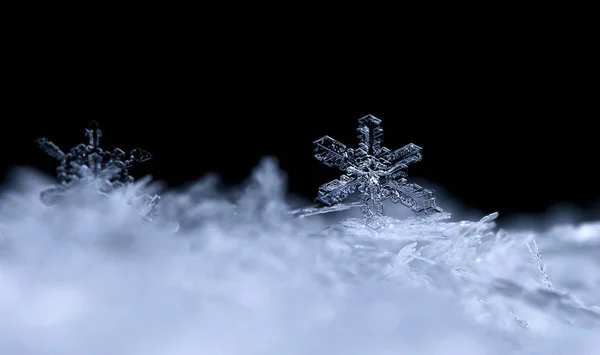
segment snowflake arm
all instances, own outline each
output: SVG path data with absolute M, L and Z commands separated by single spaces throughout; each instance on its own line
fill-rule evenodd
M 328 136 L 325 136 L 313 142 L 315 154 L 314 157 L 327 166 L 337 168 L 344 171 L 350 166 L 352 165 L 349 152 L 345 145 L 334 139 Z
M 59 161 L 64 159 L 65 155 L 65 153 L 55 144 L 47 139 L 48 138 L 43 137 L 36 140 L 36 142 L 42 150 L 52 157 Z
M 315 201 L 320 202 L 326 205 L 331 206 L 341 202 L 354 192 L 361 182 L 359 178 L 352 178 L 346 175 L 343 175 L 339 178 L 320 186 L 318 192 L 318 196 Z
M 442 209 L 437 206 L 435 202 L 434 192 L 432 190 L 426 189 L 415 183 L 407 183 L 405 179 L 403 179 L 399 182 L 395 181 L 388 181 L 382 188 L 385 192 L 385 195 L 394 203 L 399 203 L 411 209 L 416 214 L 420 216 L 443 212 Z

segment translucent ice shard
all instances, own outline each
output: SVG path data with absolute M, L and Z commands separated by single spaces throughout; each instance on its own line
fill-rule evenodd
M 541 281 L 544 286 L 547 290 L 552 290 L 553 286 L 551 282 L 547 273 L 545 264 L 543 261 L 542 256 L 535 238 L 532 241 L 533 248 L 528 242 L 527 247 L 530 253 L 534 259 L 539 272 L 541 276 Z
M 344 173 L 339 178 L 319 186 L 317 201 L 327 206 L 337 205 L 356 192 L 360 193 L 361 205 L 361 210 L 367 225 L 378 227 L 378 220 L 384 215 L 383 206 L 383 201 L 390 199 L 393 203 L 400 203 L 410 208 L 419 216 L 423 216 L 443 212 L 437 205 L 432 191 L 413 183 L 408 183 L 405 178 L 407 174 L 405 170 L 409 165 L 422 160 L 421 148 L 411 143 L 399 149 L 393 151 L 383 146 L 383 131 L 380 120 L 370 114 L 359 119 L 357 131 L 359 141 L 357 149 L 348 148 L 343 144 L 327 135 L 315 141 L 315 158 L 328 166 L 337 168 Z
M 86 181 L 96 187 L 99 192 L 106 194 L 117 188 L 132 184 L 134 179 L 129 173 L 128 169 L 134 165 L 149 160 L 152 156 L 149 152 L 136 148 L 126 154 L 123 150 L 116 148 L 111 151 L 104 151 L 100 146 L 100 139 L 102 132 L 94 120 L 84 132 L 88 139 L 88 144 L 81 143 L 66 153 L 46 138 L 41 138 L 36 141 L 42 150 L 60 162 L 56 170 L 59 186 L 54 186 L 43 191 L 40 196 L 43 203 L 50 205 L 58 203 L 70 187 L 78 185 L 82 181 Z
M 360 207 L 360 203 L 354 203 L 346 204 L 341 203 L 334 205 L 325 207 L 317 206 L 297 209 L 289 212 L 289 214 L 302 218 L 314 215 L 347 210 L 356 207 Z
M 138 210 L 146 220 L 151 221 L 155 218 L 157 212 L 156 207 L 160 199 L 160 195 L 155 195 L 151 196 L 147 194 L 143 194 L 134 198 L 131 202 Z

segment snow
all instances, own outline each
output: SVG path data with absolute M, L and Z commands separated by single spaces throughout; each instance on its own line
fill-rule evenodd
M 542 232 L 500 229 L 495 223 L 496 214 L 472 221 L 396 219 L 389 213 L 384 227 L 376 230 L 363 226 L 362 219 L 348 218 L 332 222 L 332 214 L 297 218 L 289 213 L 294 201 L 287 200 L 284 175 L 270 158 L 261 163 L 246 184 L 233 191 L 223 191 L 215 177 L 207 177 L 184 189 L 163 192 L 156 219 L 149 221 L 130 205 L 131 189 L 152 194 L 151 186 L 135 186 L 106 197 L 84 187 L 51 207 L 40 203 L 39 193 L 51 183 L 34 170 L 17 171 L 12 183 L 3 187 L 0 199 L 0 354 L 21 355 L 192 355 L 388 355 L 395 354 L 422 355 L 554 354 L 591 355 L 597 351 L 600 320 L 600 223 L 556 225 Z

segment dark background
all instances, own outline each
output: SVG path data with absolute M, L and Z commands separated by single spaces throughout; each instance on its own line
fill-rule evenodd
M 104 41 L 99 37 L 87 38 L 55 37 L 38 34 L 9 54 L 12 64 L 5 69 L 7 76 L 1 138 L 2 176 L 14 165 L 31 165 L 51 175 L 56 163 L 36 147 L 34 139 L 45 135 L 65 150 L 84 140 L 83 130 L 91 119 L 98 121 L 104 133 L 103 147 L 129 149 L 139 146 L 152 152 L 155 158 L 131 171 L 137 176 L 150 174 L 174 187 L 210 172 L 218 172 L 229 185 L 243 181 L 263 155 L 275 155 L 288 175 L 290 192 L 313 199 L 320 184 L 337 177 L 337 172 L 319 164 L 312 156 L 312 141 L 326 134 L 354 147 L 356 120 L 369 113 L 383 119 L 386 146 L 394 150 L 411 141 L 424 148 L 424 160 L 409 169 L 409 177 L 424 179 L 460 201 L 462 206 L 486 213 L 499 211 L 503 217 L 545 213 L 560 204 L 569 203 L 583 219 L 597 219 L 600 196 L 598 146 L 596 76 L 588 49 L 565 40 L 558 48 L 554 39 L 548 46 L 497 40 L 456 42 L 450 38 L 384 47 L 361 47 L 351 41 L 347 47 L 337 41 L 287 44 L 278 40 L 258 43 L 253 37 L 189 41 L 169 39 L 126 37 L 118 41 Z

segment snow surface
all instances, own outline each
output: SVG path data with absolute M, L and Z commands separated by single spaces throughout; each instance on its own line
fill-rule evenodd
M 500 230 L 494 223 L 494 214 L 477 221 L 389 219 L 386 227 L 376 231 L 362 226 L 360 220 L 349 218 L 336 224 L 320 215 L 298 219 L 290 215 L 284 176 L 272 159 L 264 159 L 244 186 L 223 192 L 216 178 L 209 176 L 181 190 L 163 193 L 157 218 L 150 222 L 141 217 L 139 211 L 127 204 L 132 193 L 153 192 L 150 184 L 105 197 L 83 188 L 55 206 L 44 206 L 38 196 L 51 182 L 32 170 L 15 171 L 13 181 L 2 189 L 0 200 L 0 354 L 14 355 L 360 355 L 389 355 L 596 354 L 600 343 L 600 223 L 555 226 L 541 233 Z

